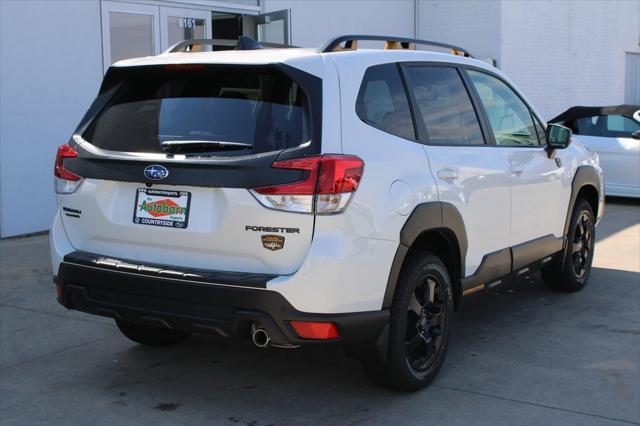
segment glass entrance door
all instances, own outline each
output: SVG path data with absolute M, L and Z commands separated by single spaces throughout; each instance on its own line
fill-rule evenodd
M 162 50 L 165 50 L 179 42 L 188 39 L 208 39 L 212 37 L 212 25 L 211 12 L 202 10 L 160 7 L 160 19 L 162 27 Z M 196 51 L 203 48 L 201 45 L 196 45 L 192 48 Z
M 138 4 L 132 4 L 109 1 L 102 1 L 102 8 L 103 58 L 105 71 L 113 63 L 128 58 L 154 55 L 160 53 L 159 11 L 158 7 Z

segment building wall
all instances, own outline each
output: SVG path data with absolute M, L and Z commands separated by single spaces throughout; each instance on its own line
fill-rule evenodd
M 544 118 L 549 119 L 573 105 L 619 104 L 624 102 L 625 78 L 625 52 L 640 52 L 640 2 L 624 0 L 568 0 L 564 1 L 494 0 L 479 1 L 459 0 L 382 0 L 378 1 L 262 0 L 263 11 L 291 9 L 293 44 L 309 47 L 318 46 L 330 36 L 349 33 L 389 34 L 422 38 L 447 42 L 467 48 L 479 59 L 493 59 L 527 96 Z
M 263 11 L 268 12 L 285 9 L 291 9 L 292 44 L 304 47 L 317 47 L 333 36 L 344 34 L 391 34 L 408 37 L 414 37 L 414 0 L 380 0 L 372 1 L 350 0 L 333 1 L 321 0 L 261 0 Z
M 0 1 L 0 236 L 5 237 L 49 229 L 55 208 L 52 179 L 53 162 L 57 146 L 66 143 L 97 91 L 102 77 L 102 48 L 100 30 L 100 6 L 98 0 L 72 1 Z
M 625 52 L 640 52 L 640 2 L 623 0 L 565 1 L 489 0 L 485 1 L 439 0 L 260 0 L 262 11 L 291 10 L 292 44 L 311 47 L 318 46 L 332 36 L 348 33 L 390 34 L 438 40 L 461 45 L 481 59 L 494 59 L 527 95 L 547 120 L 569 106 L 579 104 L 615 104 L 624 102 L 625 78 Z M 103 74 L 100 0 L 0 0 L 0 238 L 48 229 L 55 210 L 55 199 L 52 188 L 52 168 L 56 147 L 66 142 L 97 91 Z M 257 0 L 227 0 L 254 5 Z M 175 0 L 165 4 L 175 6 L 177 1 L 188 4 L 189 0 Z M 208 4 L 203 0 L 192 0 L 201 6 Z
M 466 48 L 476 57 L 480 59 L 494 59 L 500 64 L 500 56 L 501 26 L 499 25 L 501 13 L 501 1 L 497 0 L 478 1 L 454 0 L 419 0 L 418 5 L 418 38 L 446 42 Z
M 502 42 L 499 66 L 518 86 L 546 119 L 550 119 L 572 105 L 606 105 L 623 103 L 625 98 L 625 51 L 638 52 L 640 48 L 640 1 L 529 1 L 511 0 L 501 2 L 501 38 Z

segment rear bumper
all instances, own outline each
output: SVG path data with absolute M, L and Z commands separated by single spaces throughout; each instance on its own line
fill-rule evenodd
M 226 337 L 247 338 L 252 323 L 257 322 L 267 329 L 275 346 L 293 346 L 324 343 L 337 343 L 356 346 L 362 344 L 376 343 L 389 320 L 389 310 L 335 314 L 313 314 L 297 311 L 280 293 L 259 287 L 260 280 L 268 277 L 247 277 L 233 285 L 199 281 L 186 275 L 149 273 L 158 265 L 126 269 L 114 267 L 112 263 L 105 264 L 82 262 L 82 257 L 68 255 L 61 263 L 54 281 L 61 288 L 59 302 L 67 308 L 102 316 L 161 327 L 220 335 Z M 296 335 L 290 324 L 290 320 L 335 322 L 340 332 L 338 339 L 324 341 L 303 339 Z M 85 260 L 90 258 L 91 254 L 81 253 Z M 241 285 L 246 280 L 247 286 Z

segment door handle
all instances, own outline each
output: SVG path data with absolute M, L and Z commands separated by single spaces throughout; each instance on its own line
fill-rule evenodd
M 446 168 L 438 170 L 437 174 L 439 178 L 446 181 L 450 180 L 454 180 L 458 178 L 458 175 L 456 171 L 452 169 L 448 168 Z
M 511 173 L 514 175 L 519 176 L 521 175 L 523 171 L 523 167 L 520 165 L 512 165 L 510 168 Z

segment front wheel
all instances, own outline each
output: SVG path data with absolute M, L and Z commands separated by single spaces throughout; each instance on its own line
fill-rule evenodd
M 157 347 L 164 347 L 173 345 L 181 342 L 187 339 L 191 333 L 185 331 L 162 328 L 138 324 L 122 320 L 115 320 L 116 324 L 120 331 L 128 338 L 134 342 L 148 346 Z
M 585 199 L 579 199 L 576 203 L 570 225 L 567 246 L 563 257 L 557 259 L 541 271 L 544 283 L 550 288 L 563 291 L 572 292 L 582 289 L 586 284 L 590 274 L 593 258 L 595 242 L 595 217 L 590 204 Z
M 404 266 L 398 282 L 392 306 L 389 333 L 387 361 L 382 363 L 377 354 L 369 353 L 363 360 L 363 366 L 366 372 L 379 383 L 401 390 L 417 390 L 428 385 L 436 376 L 445 358 L 451 327 L 453 311 L 453 293 L 451 280 L 444 264 L 440 258 L 429 252 L 417 252 L 412 254 Z

